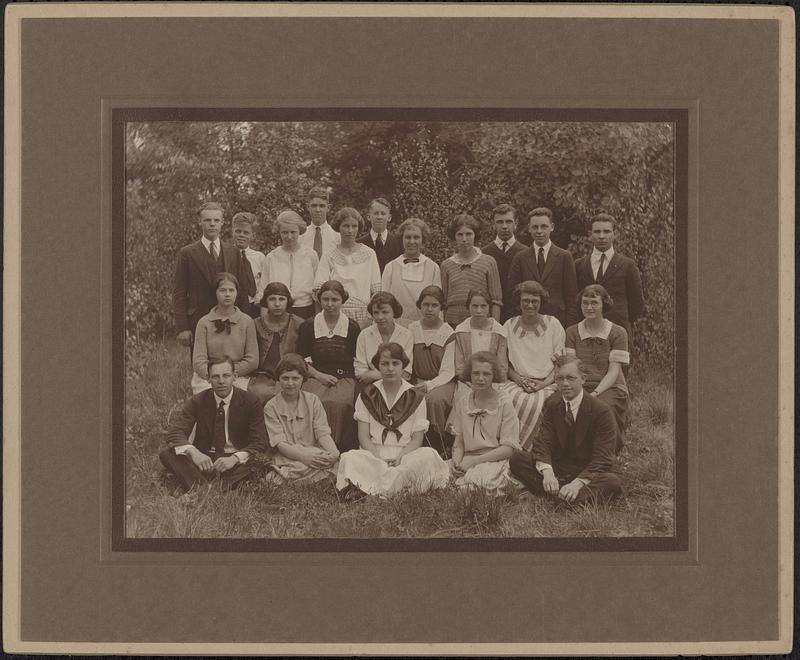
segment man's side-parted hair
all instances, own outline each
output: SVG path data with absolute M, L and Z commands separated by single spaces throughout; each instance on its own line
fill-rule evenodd
M 495 207 L 492 211 L 492 219 L 498 215 L 503 215 L 507 213 L 512 213 L 516 220 L 516 209 L 512 205 L 507 203 L 503 203 Z
M 371 316 L 374 309 L 382 305 L 387 305 L 391 307 L 393 311 L 395 320 L 401 317 L 403 312 L 403 308 L 394 295 L 387 291 L 381 291 L 374 294 L 367 305 L 367 311 Z
M 589 224 L 590 229 L 595 222 L 609 222 L 612 226 L 612 230 L 616 231 L 617 226 L 617 222 L 614 216 L 607 213 L 601 212 L 592 217 Z
M 224 210 L 221 204 L 213 201 L 209 201 L 204 203 L 198 208 L 196 213 L 198 218 L 202 212 L 206 210 L 210 210 L 223 212 Z
M 257 217 L 255 214 L 248 212 L 237 212 L 232 218 L 232 226 L 236 227 L 235 226 L 243 224 L 253 226 L 257 224 Z
M 376 203 L 385 207 L 391 212 L 392 208 L 390 202 L 386 198 L 382 197 L 376 197 L 371 200 L 367 206 L 367 211 L 369 211 L 372 207 Z
M 466 214 L 457 214 L 447 227 L 447 237 L 451 240 L 455 240 L 455 235 L 460 227 L 466 227 L 473 230 L 475 234 L 475 240 L 477 241 L 480 235 L 481 225 L 473 216 Z
M 498 357 L 495 353 L 488 351 L 479 351 L 469 355 L 465 361 L 460 376 L 461 380 L 467 383 L 471 382 L 471 376 L 473 364 L 477 362 L 492 365 L 493 382 L 499 382 L 501 375 Z
M 575 355 L 564 353 L 553 355 L 552 359 L 555 369 L 558 369 L 573 363 L 576 364 L 581 374 L 586 376 L 587 372 L 586 368 L 582 361 Z
M 384 342 L 379 345 L 374 356 L 372 357 L 371 362 L 375 369 L 379 369 L 380 358 L 383 353 L 388 353 L 392 359 L 400 360 L 404 368 L 407 367 L 410 361 L 403 348 L 398 342 Z
M 275 371 L 277 380 L 282 374 L 287 372 L 296 371 L 300 374 L 304 381 L 308 378 L 308 370 L 306 362 L 304 358 L 298 354 L 294 353 L 287 353 L 282 357 L 278 363 Z
M 315 198 L 323 199 L 328 203 L 330 195 L 326 187 L 320 186 L 314 186 L 308 193 L 306 200 L 310 201 Z
M 222 357 L 209 358 L 208 363 L 208 370 L 209 376 L 213 366 L 217 365 L 226 364 L 226 363 L 230 365 L 232 371 L 235 373 L 236 370 L 234 360 L 230 356 L 226 355 Z
M 544 207 L 537 207 L 528 213 L 528 221 L 534 217 L 539 216 L 544 216 L 548 217 L 552 225 L 553 222 L 553 213 L 550 208 Z

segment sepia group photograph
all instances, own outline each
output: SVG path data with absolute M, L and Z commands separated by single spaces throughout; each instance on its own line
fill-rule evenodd
M 676 433 L 676 412 L 685 414 L 685 370 L 678 366 L 677 328 L 687 322 L 677 303 L 685 298 L 685 203 L 676 205 L 676 194 L 686 194 L 686 114 L 671 110 L 436 111 L 338 110 L 327 120 L 310 120 L 308 111 L 230 113 L 183 109 L 180 122 L 148 109 L 115 109 L 114 140 L 125 139 L 115 162 L 116 248 L 125 247 L 115 350 L 124 353 L 124 413 L 115 428 L 115 461 L 124 463 L 124 528 L 121 543 L 129 539 L 384 539 L 576 539 L 579 547 L 603 549 L 597 539 L 634 539 L 634 547 L 679 547 L 687 494 L 675 491 L 685 464 L 686 437 Z

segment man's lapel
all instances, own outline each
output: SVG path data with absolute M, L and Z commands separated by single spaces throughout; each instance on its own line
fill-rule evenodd
M 558 257 L 556 250 L 556 246 L 552 244 L 547 254 L 544 266 L 544 269 L 543 273 L 540 273 L 540 282 L 544 282 L 544 281 L 549 275 L 552 271 L 554 267 L 554 263 Z
M 213 279 L 209 268 L 210 262 L 210 255 L 200 240 L 191 245 L 190 254 L 198 269 L 204 276 L 207 280 L 209 284 L 213 284 Z
M 584 392 L 582 401 L 578 411 L 575 424 L 575 447 L 578 448 L 585 438 L 589 423 L 591 412 L 590 414 L 589 408 L 592 402 L 590 401 L 591 397 L 588 393 Z
M 601 284 L 609 279 L 613 274 L 620 266 L 620 261 L 616 252 L 607 265 L 602 276 L 599 281 Z

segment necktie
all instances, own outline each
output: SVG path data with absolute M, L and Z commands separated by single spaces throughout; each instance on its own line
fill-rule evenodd
M 508 248 L 508 244 L 507 242 L 503 242 L 501 246 L 501 251 L 505 254 Z
M 571 455 L 575 446 L 575 439 L 574 424 L 575 422 L 571 406 L 567 403 L 565 403 L 566 408 L 565 419 L 567 429 L 566 448 L 568 454 Z
M 544 269 L 545 261 L 543 251 L 543 247 L 540 247 L 538 251 L 537 263 L 537 267 L 539 271 L 540 277 L 542 274 Z
M 597 272 L 596 281 L 598 281 L 599 282 L 602 277 L 603 273 L 603 269 L 605 260 L 605 252 L 601 252 L 601 255 Z
M 568 428 L 570 428 L 574 425 L 575 421 L 571 406 L 567 403 L 566 408 L 565 420 Z
M 384 247 L 384 243 L 381 237 L 381 235 L 376 236 L 375 244 L 375 248 L 376 252 L 382 252 Z
M 316 231 L 314 239 L 313 248 L 317 254 L 318 258 L 321 258 L 322 252 L 322 243 L 321 228 L 316 226 Z
M 225 402 L 221 400 L 216 412 L 213 434 L 213 446 L 216 458 L 219 458 L 223 456 L 225 452 L 226 439 L 225 434 L 225 409 L 224 411 Z
M 254 296 L 256 292 L 256 287 L 255 280 L 251 265 L 246 255 L 246 249 L 241 249 L 241 255 L 243 266 L 242 266 L 245 276 L 248 293 L 249 296 Z
M 209 246 L 209 249 L 212 260 L 215 262 L 218 260 L 218 256 L 217 251 L 215 246 L 215 242 L 211 242 Z

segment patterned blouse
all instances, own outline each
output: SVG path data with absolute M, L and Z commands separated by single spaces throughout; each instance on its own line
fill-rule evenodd
M 594 333 L 587 329 L 585 320 L 569 327 L 566 332 L 565 349 L 566 354 L 576 355 L 586 367 L 587 377 L 584 387 L 588 392 L 594 389 L 605 376 L 608 371 L 609 364 L 614 362 L 624 365 L 630 364 L 626 329 L 604 318 L 604 323 L 600 332 Z M 620 369 L 616 382 L 612 386 L 628 393 L 624 372 Z
M 441 275 L 442 287 L 447 305 L 445 313 L 445 320 L 452 325 L 457 325 L 470 316 L 466 302 L 468 293 L 472 289 L 481 289 L 486 290 L 490 297 L 490 304 L 502 305 L 503 295 L 497 264 L 491 256 L 484 254 L 476 247 L 476 254 L 468 260 L 462 260 L 457 254 L 445 260 L 441 266 Z

